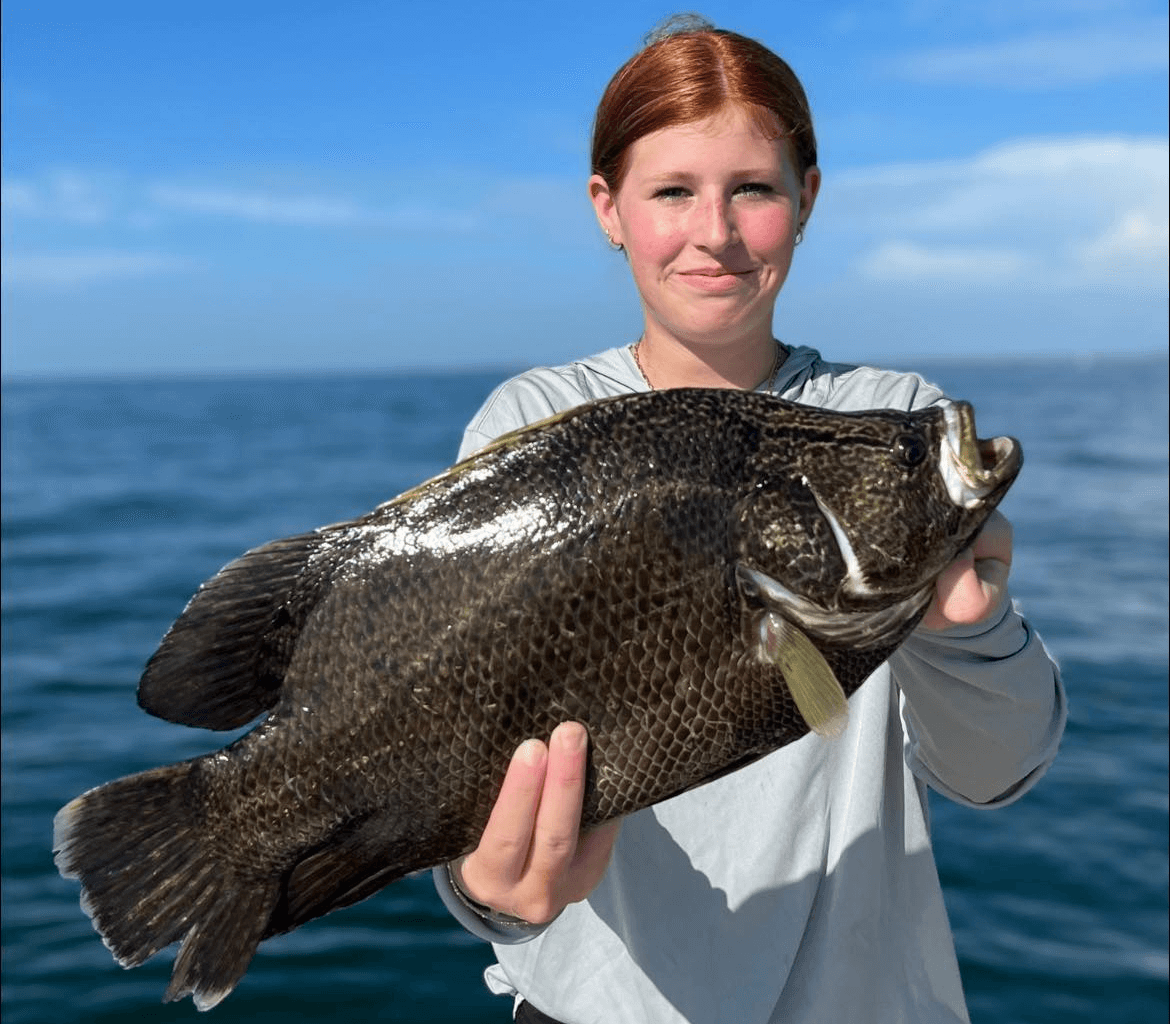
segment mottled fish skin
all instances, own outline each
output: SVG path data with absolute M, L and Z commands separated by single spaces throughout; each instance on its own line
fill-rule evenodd
M 798 628 L 849 695 L 905 638 L 925 609 L 933 579 L 975 536 L 1019 469 L 1018 446 L 1004 438 L 987 445 L 986 494 L 965 508 L 952 501 L 939 464 L 947 458 L 948 426 L 943 410 L 834 413 L 740 391 L 682 389 L 601 401 L 507 436 L 458 466 L 360 518 L 251 551 L 204 584 L 151 659 L 140 685 L 139 703 L 162 718 L 213 728 L 232 728 L 269 711 L 257 728 L 219 753 L 99 787 L 62 809 L 55 838 L 61 871 L 82 880 L 87 908 L 114 954 L 130 966 L 186 935 L 168 998 L 193 992 L 200 1007 L 214 1005 L 242 976 L 257 941 L 366 896 L 404 874 L 455 858 L 476 845 L 515 746 L 569 719 L 588 725 L 592 758 L 583 821 L 586 827 L 648 806 L 753 760 L 809 732 L 767 642 Z

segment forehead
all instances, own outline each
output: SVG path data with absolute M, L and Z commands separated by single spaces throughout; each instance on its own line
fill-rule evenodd
M 717 171 L 721 169 L 791 170 L 793 166 L 789 146 L 778 126 L 767 132 L 762 129 L 758 118 L 741 106 L 731 105 L 706 118 L 657 130 L 638 139 L 630 148 L 627 174 L 638 177 L 654 177 L 662 174 L 699 172 L 705 170 Z

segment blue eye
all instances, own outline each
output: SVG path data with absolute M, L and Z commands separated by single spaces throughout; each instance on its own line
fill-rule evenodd
M 673 199 L 686 197 L 688 191 L 680 186 L 672 186 L 658 189 L 654 194 L 654 198 Z
M 751 182 L 740 186 L 737 191 L 744 194 L 759 195 L 771 194 L 776 191 L 772 186 L 765 183 L 755 182 Z

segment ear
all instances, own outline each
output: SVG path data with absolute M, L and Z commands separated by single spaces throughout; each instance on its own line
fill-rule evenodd
M 799 221 L 800 225 L 806 225 L 811 215 L 821 183 L 821 173 L 818 167 L 814 165 L 806 170 L 800 194 L 800 208 Z
M 620 220 L 616 206 L 616 196 L 612 193 L 605 179 L 597 174 L 593 174 L 588 181 L 589 195 L 602 230 L 609 238 L 614 245 L 624 245 Z

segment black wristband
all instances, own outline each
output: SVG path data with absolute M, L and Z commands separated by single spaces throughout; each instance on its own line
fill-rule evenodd
M 493 924 L 509 928 L 539 929 L 543 926 L 533 924 L 521 918 L 494 909 L 473 899 L 463 888 L 457 866 L 458 861 L 446 864 L 446 871 L 452 890 L 461 903 L 478 916 Z

